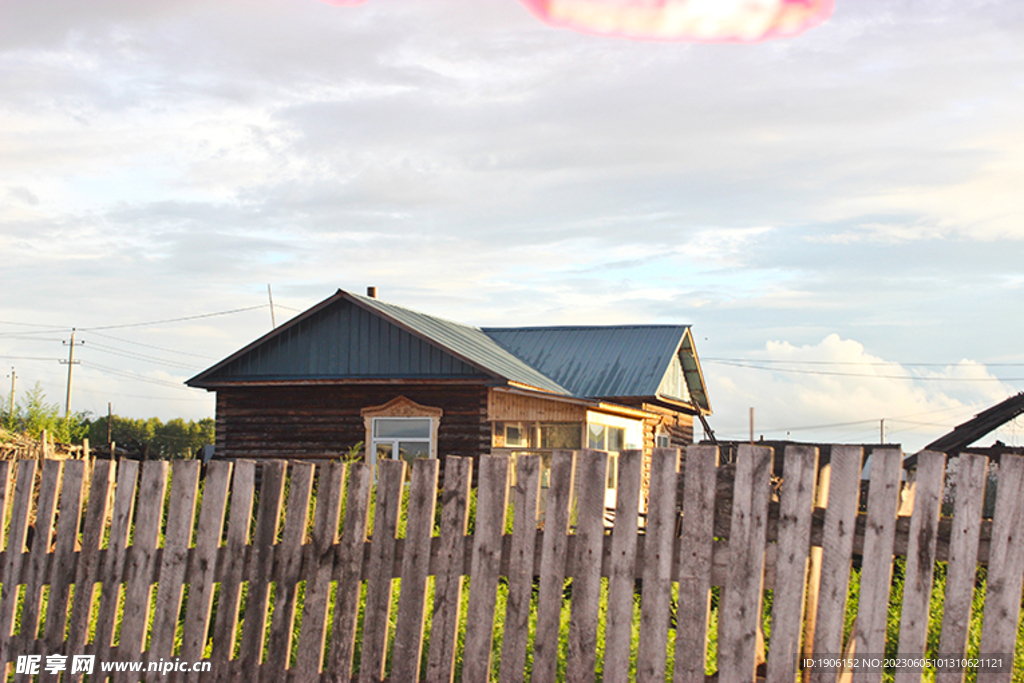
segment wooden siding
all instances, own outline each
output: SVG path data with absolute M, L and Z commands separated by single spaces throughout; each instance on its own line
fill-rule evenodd
M 490 377 L 486 373 L 376 315 L 347 301 L 341 301 L 320 311 L 234 359 L 203 379 L 203 383 L 233 380 L 283 378 L 351 378 L 444 377 L 481 378 Z
M 263 459 L 268 458 L 331 459 L 346 454 L 351 447 L 365 440 L 366 434 L 361 409 L 382 405 L 402 395 L 419 404 L 443 409 L 438 435 L 437 453 L 476 457 L 490 448 L 490 426 L 487 420 L 487 388 L 479 385 L 424 385 L 358 385 L 270 386 L 223 388 L 218 391 L 217 410 L 217 439 L 218 457 Z
M 487 418 L 491 421 L 567 422 L 584 422 L 586 414 L 586 406 L 563 401 L 551 400 L 491 389 L 488 392 Z

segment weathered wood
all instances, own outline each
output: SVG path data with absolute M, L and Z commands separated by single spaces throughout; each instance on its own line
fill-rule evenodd
M 342 535 L 336 551 L 335 562 L 339 575 L 337 588 L 329 662 L 326 672 L 328 680 L 334 683 L 348 683 L 351 676 L 361 584 L 360 579 L 366 534 L 372 471 L 370 467 L 360 462 L 348 467 L 346 507 Z
M 575 453 L 571 451 L 555 451 L 552 456 L 542 544 L 533 666 L 531 683 L 554 683 L 556 679 L 559 651 L 562 598 L 565 581 L 567 542 L 571 496 L 574 484 L 575 462 Z
M 669 618 L 671 594 L 673 547 L 675 532 L 677 477 L 679 454 L 678 449 L 654 449 L 651 461 L 648 517 L 644 546 L 644 563 L 640 626 L 636 673 L 638 683 L 660 682 L 665 680 Z
M 821 545 L 824 525 L 824 509 L 827 504 L 832 472 L 831 451 L 829 451 L 829 458 L 827 462 L 822 463 L 820 454 L 814 497 L 814 506 L 822 510 L 821 523 L 818 525 L 818 515 L 813 519 L 811 528 L 812 544 L 808 555 L 806 596 L 801 654 L 803 658 L 813 657 L 821 579 L 822 563 L 822 549 Z M 810 671 L 804 671 L 799 679 L 805 683 L 810 679 Z
M 958 659 L 965 654 L 977 571 L 978 550 L 987 466 L 987 459 L 983 456 L 964 453 L 959 456 L 959 466 L 955 482 L 954 505 L 943 615 L 938 652 L 944 657 Z M 935 683 L 961 683 L 963 678 L 962 670 L 941 668 L 936 671 Z
M 217 550 L 220 545 L 226 509 L 228 489 L 232 473 L 232 463 L 223 461 L 213 461 L 209 465 L 203 486 L 203 493 L 196 538 L 195 549 L 191 556 L 189 594 L 183 629 L 180 656 L 182 660 L 197 661 L 203 658 L 210 621 Z M 181 677 L 186 680 L 198 680 L 199 675 L 191 672 Z
M 237 680 L 244 677 L 253 680 L 258 676 L 258 669 L 263 659 L 264 639 L 269 601 L 269 593 L 273 570 L 274 549 L 281 512 L 286 463 L 282 461 L 263 462 L 261 485 L 258 494 L 258 509 L 253 540 L 250 547 L 249 586 L 244 614 L 241 644 L 238 659 L 233 662 L 233 677 Z
M 359 671 L 359 682 L 364 683 L 383 681 L 385 671 L 389 623 L 392 600 L 392 575 L 396 551 L 396 537 L 406 463 L 401 460 L 381 460 L 377 466 L 378 482 L 367 586 L 366 612 L 363 625 L 363 639 Z
M 82 494 L 85 465 L 83 461 L 67 460 L 64 465 L 56 537 L 50 563 L 48 581 L 50 586 L 45 631 L 45 654 L 61 653 L 63 648 L 71 582 L 75 575 L 68 570 L 73 565 L 81 516 Z M 40 680 L 56 680 L 56 675 L 43 673 Z
M 607 478 L 608 454 L 601 451 L 583 450 L 577 458 L 576 497 L 577 520 L 573 558 L 573 588 L 568 639 L 566 681 L 584 683 L 595 680 L 597 637 L 601 584 L 601 571 L 604 530 L 604 500 Z
M 771 622 L 771 648 L 768 654 L 766 682 L 771 683 L 793 683 L 804 613 L 805 592 L 815 479 L 819 454 L 817 448 L 806 446 L 787 446 L 785 451 L 778 534 L 778 548 Z
M 940 511 L 944 478 L 945 454 L 928 451 L 918 453 L 918 464 L 905 577 L 899 639 L 899 657 L 920 657 L 925 654 L 931 593 L 934 569 L 937 523 Z M 910 683 L 921 678 L 920 672 L 908 668 L 897 668 L 895 675 L 895 683 Z
M 227 535 L 223 551 L 226 562 L 218 562 L 218 570 L 221 578 L 217 612 L 214 624 L 214 636 L 211 648 L 212 669 L 210 678 L 221 683 L 230 680 L 241 598 L 241 587 L 246 553 L 249 537 L 255 485 L 255 464 L 251 461 L 240 460 L 234 463 L 230 496 Z
M 760 622 L 768 505 L 772 459 L 772 449 L 744 444 L 739 446 L 730 531 L 730 569 L 720 611 L 718 657 L 720 678 L 731 681 L 750 681 L 754 679 Z
M 23 565 L 28 555 L 24 552 L 32 501 L 36 464 L 34 460 L 22 460 L 17 463 L 17 478 L 14 490 L 13 503 L 10 519 L 7 548 L 2 577 L 2 597 L 0 597 L 0 666 L 7 667 L 12 661 L 12 636 L 15 624 L 15 612 L 17 605 L 18 589 Z
M 72 655 L 82 653 L 88 633 L 90 617 L 93 609 L 96 583 L 100 580 L 100 547 L 112 498 L 115 470 L 115 462 L 110 460 L 97 460 L 92 466 L 89 497 L 85 515 L 82 544 L 78 557 L 74 579 L 75 590 L 65 654 Z M 81 671 L 72 675 L 69 668 L 68 680 L 76 682 L 82 679 Z
M 100 576 L 101 591 L 94 647 L 97 659 L 111 660 L 110 656 L 114 633 L 117 625 L 118 603 L 126 560 L 131 521 L 134 514 L 136 487 L 139 476 L 140 462 L 132 460 L 120 460 L 117 465 L 116 484 L 108 545 L 103 561 Z
M 525 676 L 536 547 L 541 459 L 537 455 L 522 455 L 517 457 L 516 483 L 512 490 L 514 513 L 514 519 L 508 575 L 508 592 L 499 675 L 500 683 L 523 683 Z
M 497 584 L 500 570 L 502 539 L 507 507 L 508 459 L 500 456 L 482 456 L 480 460 L 480 467 L 470 580 L 470 591 L 467 609 L 467 627 L 463 660 L 463 678 L 468 681 L 489 681 Z
M 338 461 L 320 467 L 317 489 L 315 519 L 307 554 L 308 570 L 304 569 L 306 577 L 305 602 L 295 667 L 291 672 L 291 679 L 294 683 L 315 680 L 319 677 L 324 657 L 327 625 L 327 611 L 331 587 L 331 576 L 333 569 L 346 465 Z
M 469 513 L 468 504 L 472 474 L 473 459 L 449 456 L 444 463 L 444 486 L 441 503 L 441 523 L 438 553 L 440 570 L 435 576 L 433 614 L 431 628 L 431 639 L 428 655 L 426 679 L 429 683 L 449 683 L 453 680 L 463 580 L 462 561 L 465 554 L 466 534 Z
M 142 464 L 139 488 L 139 502 L 135 510 L 133 542 L 125 563 L 125 595 L 122 624 L 118 648 L 118 656 L 127 661 L 141 659 L 150 609 L 154 566 L 167 483 L 168 463 L 161 461 L 149 461 Z M 115 681 L 136 680 L 139 676 L 126 673 L 114 675 Z
M 315 465 L 305 462 L 294 462 L 290 464 L 291 470 L 285 519 L 282 537 L 276 548 L 273 574 L 275 583 L 274 609 L 267 649 L 267 660 L 260 672 L 260 680 L 277 683 L 285 679 L 290 656 L 303 544 L 305 538 Z
M 422 654 L 428 575 L 439 468 L 437 459 L 420 459 L 413 462 L 407 519 L 406 533 L 401 569 L 401 591 L 398 608 L 391 675 L 392 680 L 418 681 Z
M 195 513 L 200 461 L 192 459 L 174 461 L 171 476 L 171 493 L 159 577 L 153 622 L 147 661 L 154 662 L 171 656 L 181 607 L 183 587 L 187 566 Z
M 871 455 L 871 475 L 868 498 L 868 506 L 854 642 L 854 652 L 864 655 L 884 655 L 893 561 L 893 545 L 895 536 L 896 516 L 899 500 L 902 454 L 899 449 L 875 449 Z M 866 681 L 881 681 L 881 669 L 872 672 L 858 673 L 858 678 Z
M 605 642 L 605 655 L 603 664 L 602 679 L 608 681 L 624 681 L 628 679 L 630 665 L 632 633 L 640 493 L 643 458 L 643 452 L 639 450 L 628 450 L 620 453 L 615 519 L 611 540 L 611 553 L 609 565 L 608 600 Z
M 814 655 L 841 655 L 845 608 L 852 556 L 852 550 L 859 495 L 862 449 L 854 446 L 834 446 L 831 451 L 831 479 L 822 548 L 822 564 L 820 589 L 814 638 Z M 825 669 L 815 669 L 811 675 L 811 683 L 825 683 L 830 677 L 834 680 L 836 674 Z
M 54 460 L 44 460 L 38 498 L 36 503 L 35 534 L 29 551 L 21 624 L 21 633 L 23 637 L 34 641 L 40 625 L 42 598 L 42 589 L 46 579 L 45 575 L 56 509 L 57 498 L 62 472 L 62 461 Z
M 981 641 L 978 654 L 989 657 L 999 656 L 1012 662 L 1020 611 L 1022 571 L 1024 571 L 1024 545 L 1021 541 L 1021 534 L 1024 529 L 1024 497 L 1020 494 L 1024 486 L 1024 457 L 1003 457 L 998 467 L 998 489 L 993 523 L 992 551 L 988 568 Z M 1013 674 L 1011 665 L 1004 672 L 984 674 L 978 677 L 988 683 L 1011 683 Z

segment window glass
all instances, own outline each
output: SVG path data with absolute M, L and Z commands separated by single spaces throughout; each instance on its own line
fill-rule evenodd
M 430 458 L 430 446 L 429 442 L 421 441 L 400 441 L 398 445 L 400 458 L 408 462 L 410 466 L 413 460 L 421 458 Z
M 625 429 L 617 427 L 607 427 L 607 442 L 606 449 L 609 451 L 613 451 L 618 452 L 624 450 L 625 444 Z
M 422 438 L 429 439 L 431 435 L 431 418 L 375 418 L 373 423 L 374 437 L 385 438 Z
M 540 448 L 547 449 L 581 449 L 581 425 L 577 423 L 541 423 L 540 428 Z
M 505 428 L 505 445 L 508 447 L 529 447 L 529 441 L 528 437 L 529 429 L 522 423 L 506 423 Z
M 384 459 L 392 457 L 392 443 L 376 443 L 376 455 L 378 459 Z
M 605 450 L 605 444 L 606 428 L 604 425 L 592 423 L 588 425 L 588 447 L 592 449 Z
M 656 446 L 660 448 L 668 448 L 670 445 L 670 439 L 668 434 L 663 433 L 659 433 L 656 438 Z

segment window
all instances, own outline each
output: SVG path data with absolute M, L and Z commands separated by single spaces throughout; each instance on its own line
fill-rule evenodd
M 373 418 L 371 456 L 371 464 L 376 464 L 376 460 L 382 458 L 401 458 L 411 466 L 413 459 L 434 457 L 432 438 L 432 418 L 379 417 Z

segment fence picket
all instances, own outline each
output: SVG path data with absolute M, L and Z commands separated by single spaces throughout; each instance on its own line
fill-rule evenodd
M 96 460 L 92 467 L 89 497 L 85 515 L 82 544 L 74 577 L 75 591 L 70 618 L 66 655 L 82 654 L 88 633 L 90 618 L 93 608 L 96 583 L 100 580 L 100 549 L 112 497 L 115 471 L 115 462 L 110 460 Z M 82 679 L 81 671 L 73 675 L 67 674 L 68 679 L 76 683 Z
M 125 588 L 125 598 L 119 644 L 117 648 L 118 658 L 127 661 L 139 660 L 144 646 L 150 608 L 154 564 L 166 490 L 168 466 L 165 461 L 149 461 L 142 464 L 139 488 L 139 502 L 135 510 L 133 543 L 127 553 L 124 578 Z M 138 676 L 128 672 L 114 675 L 116 681 L 138 680 Z
M 665 680 L 671 590 L 673 549 L 675 532 L 677 477 L 679 454 L 677 449 L 655 448 L 651 459 L 649 506 L 644 546 L 640 630 L 637 659 L 636 679 L 640 683 L 660 682 Z
M 107 660 L 111 659 L 113 639 L 118 619 L 118 605 L 127 557 L 127 552 L 131 523 L 134 511 L 140 467 L 137 460 L 120 460 L 117 465 L 113 512 L 107 550 L 101 571 L 101 593 L 98 613 L 94 649 L 97 659 Z
M 258 494 L 258 507 L 255 530 L 250 550 L 250 562 L 248 568 L 248 586 L 239 658 L 234 662 L 232 678 L 236 680 L 243 678 L 257 679 L 263 656 L 264 640 L 269 602 L 270 583 L 273 576 L 273 561 L 285 482 L 286 463 L 282 460 L 263 463 L 261 485 Z
M 290 656 L 299 577 L 301 568 L 302 548 L 308 522 L 308 514 L 313 480 L 314 464 L 306 462 L 292 462 L 285 519 L 281 541 L 276 548 L 273 574 L 275 583 L 274 607 L 267 647 L 267 660 L 260 672 L 261 680 L 279 682 L 285 679 Z
M 819 453 L 817 448 L 806 446 L 787 446 L 785 451 L 778 531 L 778 546 L 771 623 L 771 647 L 768 657 L 766 683 L 793 683 L 804 613 L 805 591 L 812 520 L 814 487 Z
M 401 572 L 401 592 L 398 608 L 391 678 L 396 681 L 418 681 L 422 654 L 427 587 L 439 468 L 437 459 L 420 459 L 413 462 L 406 532 Z
M 457 641 L 457 633 L 460 617 L 463 576 L 463 562 L 469 511 L 468 504 L 472 475 L 472 458 L 448 456 L 444 462 L 444 487 L 442 494 L 441 526 L 434 589 L 434 600 L 426 678 L 429 683 L 449 683 L 453 680 Z
M 85 462 L 70 460 L 65 462 L 61 491 L 56 538 L 50 563 L 47 582 L 50 586 L 47 609 L 45 632 L 45 654 L 56 654 L 63 652 L 71 581 L 74 575 L 67 570 L 74 563 L 82 504 L 82 489 L 85 471 Z M 40 680 L 56 680 L 56 675 L 44 673 L 40 675 Z
M 902 454 L 899 449 L 875 449 L 871 455 L 871 475 L 869 489 L 859 599 L 857 610 L 855 633 L 855 652 L 863 655 L 884 654 L 893 562 L 892 562 L 897 510 L 899 500 Z M 881 680 L 882 670 L 858 673 L 858 679 L 864 679 L 865 683 Z
M 945 454 L 928 451 L 918 453 L 918 463 L 914 497 L 914 505 L 911 519 L 899 637 L 899 657 L 922 657 L 925 653 L 931 592 L 933 578 L 938 520 L 942 498 Z M 895 683 L 908 683 L 921 680 L 921 672 L 906 667 L 896 669 Z
M 627 450 L 619 453 L 618 486 L 616 496 L 616 510 L 612 532 L 605 642 L 605 653 L 602 679 L 609 681 L 624 681 L 628 679 L 630 665 L 635 586 L 640 491 L 643 461 L 643 452 L 639 450 Z
M 730 565 L 720 611 L 718 657 L 720 678 L 730 681 L 753 681 L 755 673 L 758 631 L 760 627 L 766 535 L 772 459 L 772 449 L 744 444 L 739 446 L 735 479 L 729 542 L 730 554 Z
M 962 453 L 959 457 L 959 470 L 956 476 L 954 506 L 951 533 L 942 626 L 940 634 L 939 653 L 953 659 L 959 659 L 965 652 L 977 570 L 978 549 L 986 478 L 987 460 L 984 456 Z M 937 669 L 935 683 L 961 683 L 964 674 L 958 669 Z
M 218 566 L 216 573 L 220 580 L 217 612 L 214 624 L 214 636 L 211 648 L 212 669 L 210 678 L 221 683 L 230 680 L 232 671 L 242 587 L 253 506 L 255 483 L 255 462 L 242 460 L 234 463 L 230 496 L 227 535 L 223 551 L 224 565 Z
M 814 655 L 839 655 L 841 651 L 846 601 L 851 564 L 855 525 L 859 496 L 862 448 L 853 446 L 834 446 L 831 451 L 831 479 L 822 542 L 822 558 L 820 588 L 813 644 Z M 823 683 L 836 678 L 835 671 L 819 668 L 811 672 L 811 683 Z
M 195 513 L 200 460 L 175 460 L 171 473 L 171 488 L 164 547 L 162 552 L 153 622 L 147 661 L 155 662 L 172 656 L 181 605 Z
M 304 612 L 299 639 L 298 652 L 295 666 L 291 673 L 291 680 L 295 682 L 312 681 L 319 677 L 324 657 L 327 623 L 327 611 L 334 565 L 334 548 L 336 544 L 346 464 L 333 462 L 320 467 L 318 483 L 314 526 L 308 555 L 309 561 L 308 569 L 304 568 L 306 582 Z
M 1020 543 L 1019 534 L 1024 525 L 1024 497 L 1020 494 L 1024 483 L 1024 458 L 1012 455 L 1003 455 L 998 470 L 998 490 L 994 515 L 981 640 L 979 654 L 986 657 L 1000 656 L 1004 659 L 1009 658 L 1012 665 L 1021 601 L 1021 582 L 1024 569 L 1024 543 Z M 1012 666 L 1008 666 L 1004 672 L 983 674 L 985 683 L 1010 683 L 1013 675 Z
M 44 460 L 42 475 L 36 507 L 35 532 L 28 555 L 28 562 L 22 611 L 21 630 L 22 653 L 42 654 L 38 651 L 40 644 L 36 640 L 41 618 L 42 596 L 52 531 L 55 518 L 57 498 L 62 472 L 62 461 L 52 460 Z M 15 676 L 15 680 L 27 680 L 28 677 Z
M 24 552 L 32 501 L 36 468 L 36 460 L 22 460 L 17 462 L 16 479 L 8 536 L 8 540 L 2 578 L 2 596 L 0 596 L 0 666 L 4 666 L 5 680 L 7 670 L 12 660 L 13 633 L 18 594 L 18 584 L 27 554 Z
M 209 464 L 204 484 L 194 553 L 189 571 L 189 594 L 184 623 L 180 656 L 185 661 L 198 661 L 203 657 L 209 626 L 212 603 L 217 553 L 223 531 L 228 489 L 231 480 L 232 462 L 214 461 Z M 197 680 L 199 675 L 190 673 L 180 677 L 187 680 Z
M 359 681 L 363 683 L 383 681 L 385 675 L 389 622 L 392 601 L 393 569 L 395 561 L 397 532 L 406 464 L 403 460 L 380 460 L 377 466 L 378 481 L 375 513 L 368 570 L 366 608 L 363 626 L 363 639 L 359 671 Z
M 608 459 L 608 454 L 602 451 L 583 450 L 577 461 L 576 492 L 577 519 L 573 559 L 573 589 L 568 639 L 566 681 L 583 683 L 595 680 L 597 637 L 601 584 L 601 571 L 604 531 L 604 514 Z
M 361 585 L 361 576 L 370 497 L 372 469 L 363 463 L 349 465 L 347 483 L 347 500 L 342 535 L 336 551 L 336 566 L 338 570 L 337 590 L 329 664 L 327 668 L 328 680 L 337 683 L 348 683 L 351 677 Z
M 571 451 L 555 451 L 552 456 L 542 547 L 534 651 L 533 669 L 531 683 L 554 683 L 557 673 L 561 611 L 566 568 L 567 538 L 571 497 L 574 484 L 575 462 L 575 453 Z

